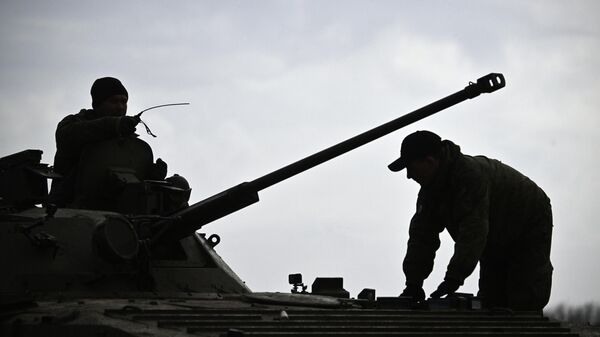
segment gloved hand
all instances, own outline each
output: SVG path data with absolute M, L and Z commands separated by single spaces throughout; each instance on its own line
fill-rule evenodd
M 168 168 L 166 161 L 165 163 L 161 158 L 158 158 L 153 166 L 152 171 L 152 178 L 155 180 L 164 180 L 167 174 L 167 170 Z
M 458 281 L 450 278 L 446 278 L 438 287 L 437 290 L 432 293 L 431 293 L 430 297 L 436 299 L 440 298 L 445 295 L 449 295 L 455 293 L 458 288 L 460 287 L 461 283 Z
M 407 286 L 404 290 L 400 295 L 400 296 L 413 297 L 415 300 L 420 301 L 424 301 L 425 299 L 425 293 L 422 287 L 414 285 L 407 285 Z
M 131 134 L 135 132 L 137 124 L 141 121 L 139 117 L 129 116 L 121 116 L 119 122 L 119 132 L 121 136 L 126 136 Z

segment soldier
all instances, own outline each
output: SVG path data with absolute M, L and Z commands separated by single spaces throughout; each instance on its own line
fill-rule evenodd
M 63 176 L 62 180 L 53 180 L 49 201 L 60 207 L 64 207 L 74 200 L 74 187 L 81 154 L 87 146 L 112 139 L 135 135 L 136 126 L 141 119 L 126 115 L 128 98 L 128 92 L 118 79 L 110 77 L 96 79 L 91 88 L 92 109 L 82 109 L 78 114 L 68 115 L 58 124 L 55 136 L 57 148 L 54 161 L 54 170 Z M 167 171 L 167 164 L 159 158 L 153 166 L 152 171 L 152 179 L 163 180 Z
M 387 167 L 394 172 L 407 168 L 407 178 L 415 180 L 421 187 L 418 195 L 417 208 L 410 224 L 408 245 L 403 267 L 406 278 L 406 287 L 400 296 L 410 296 L 422 301 L 425 297 L 423 282 L 432 271 L 435 254 L 440 244 L 439 233 L 446 229 L 455 242 L 453 255 L 448 265 L 444 280 L 430 296 L 436 298 L 453 294 L 480 262 L 479 296 L 483 298 L 484 305 L 491 307 L 505 307 L 517 310 L 538 310 L 543 308 L 549 301 L 553 268 L 550 259 L 552 216 L 550 201 L 542 189 L 524 175 L 500 161 L 481 156 L 470 156 L 461 153 L 459 146 L 428 131 L 418 131 L 404 138 L 401 147 L 401 156 Z

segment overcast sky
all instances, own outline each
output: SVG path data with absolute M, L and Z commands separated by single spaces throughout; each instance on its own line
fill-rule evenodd
M 409 132 L 428 128 L 460 145 L 466 154 L 482 154 L 502 160 L 536 181 L 552 199 L 555 223 L 552 256 L 555 271 L 551 306 L 560 303 L 578 304 L 600 300 L 599 279 L 600 228 L 596 213 L 600 183 L 598 178 L 600 82 L 600 1 L 323 1 L 4 1 L 0 2 L 0 156 L 31 148 L 44 150 L 43 162 L 52 163 L 55 151 L 54 130 L 61 118 L 91 106 L 90 86 L 97 77 L 110 76 L 120 78 L 129 91 L 129 114 L 133 114 L 148 106 L 174 102 L 190 102 L 191 106 L 149 111 L 143 116 L 158 138 L 141 135 L 169 165 L 169 172 L 185 175 L 192 184 L 192 200 L 196 202 L 243 181 L 248 181 L 464 88 L 470 82 L 490 72 L 501 72 L 506 76 L 507 88 L 463 103 L 263 191 L 259 203 L 204 227 L 202 232 L 220 234 L 222 241 L 216 249 L 253 291 L 288 291 L 287 274 L 301 272 L 309 286 L 316 276 L 340 276 L 354 298 L 362 288 L 376 288 L 378 296 L 397 296 L 405 285 L 401 265 L 406 249 L 409 220 L 414 212 L 418 185 L 401 174 L 393 174 L 385 167 L 398 156 L 400 142 Z M 442 279 L 454 244 L 444 232 L 434 271 L 424 285 L 429 294 Z M 467 281 L 462 291 L 477 292 L 478 270 Z

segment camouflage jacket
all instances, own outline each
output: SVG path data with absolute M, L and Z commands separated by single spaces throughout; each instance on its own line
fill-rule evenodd
M 408 246 L 403 266 L 407 284 L 421 285 L 432 271 L 435 254 L 440 245 L 439 233 L 446 229 L 455 242 L 453 255 L 447 268 L 446 277 L 462 282 L 473 272 L 479 260 L 485 257 L 503 259 L 510 255 L 518 255 L 519 247 L 526 244 L 528 239 L 527 228 L 528 224 L 535 219 L 537 213 L 550 209 L 550 201 L 542 190 L 532 181 L 517 171 L 499 161 L 482 156 L 472 156 L 461 154 L 460 147 L 449 141 L 444 139 L 440 161 L 440 167 L 433 182 L 420 190 L 417 202 L 417 209 L 410 223 Z

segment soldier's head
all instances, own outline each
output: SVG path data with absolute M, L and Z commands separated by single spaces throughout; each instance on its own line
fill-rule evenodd
M 118 79 L 111 77 L 104 77 L 96 80 L 91 87 L 92 105 L 93 109 L 103 116 L 122 116 L 126 114 L 127 110 L 128 93 L 124 86 Z
M 426 186 L 432 181 L 436 174 L 440 164 L 439 157 L 442 145 L 441 138 L 433 132 L 427 131 L 417 131 L 407 136 L 403 141 L 401 147 L 401 156 L 387 167 L 392 171 L 397 172 L 407 168 L 407 178 L 414 180 L 422 186 Z

